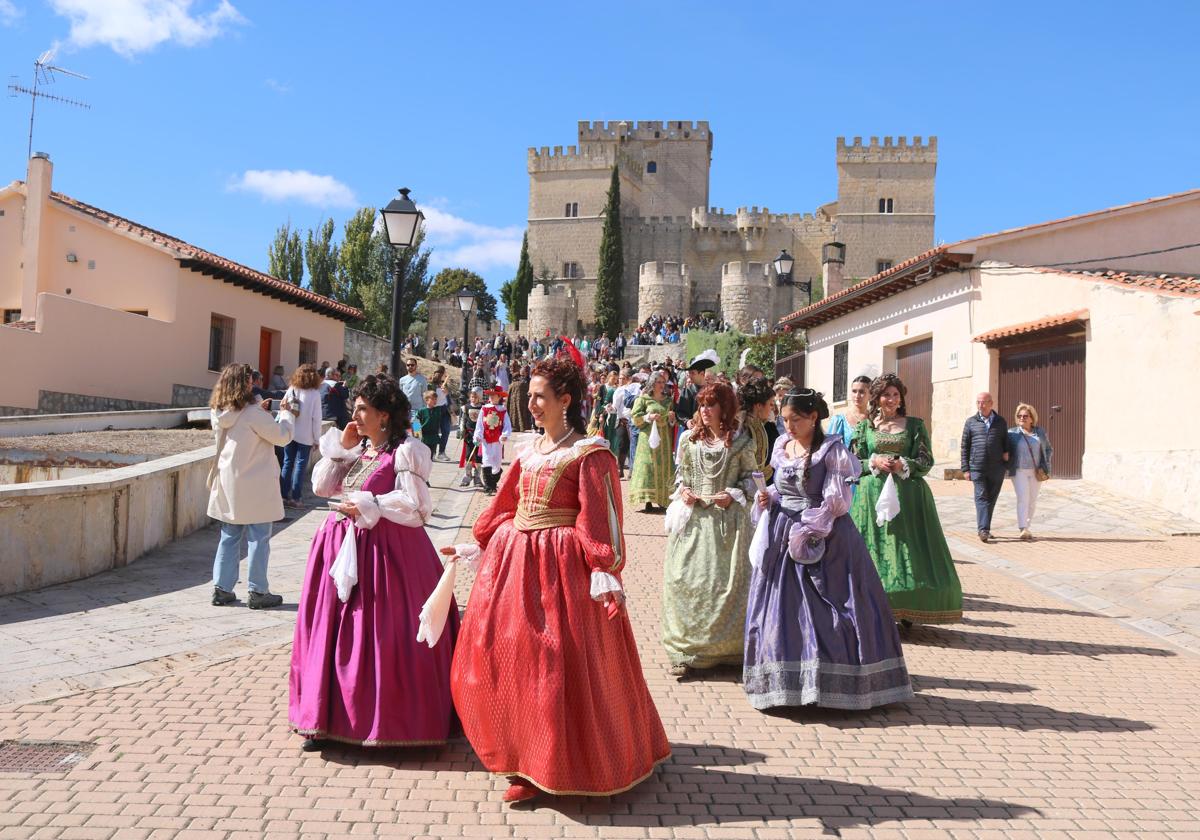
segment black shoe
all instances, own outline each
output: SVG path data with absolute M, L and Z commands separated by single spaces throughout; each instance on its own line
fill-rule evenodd
M 260 609 L 277 607 L 281 605 L 283 600 L 281 595 L 267 593 L 251 592 L 249 596 L 247 605 L 249 609 Z
M 978 535 L 980 540 L 985 543 L 989 542 L 991 538 L 990 532 L 986 530 L 981 530 Z
M 644 507 L 643 512 L 646 513 L 651 513 L 654 509 L 654 504 L 647 502 Z
M 311 738 L 307 738 L 302 741 L 301 747 L 302 751 L 309 752 L 314 752 L 322 750 L 326 746 L 326 742 L 324 740 Z
M 218 587 L 214 587 L 211 603 L 214 606 L 220 606 L 227 605 L 236 601 L 237 597 L 235 593 L 223 590 Z
M 913 627 L 913 621 L 906 619 L 899 619 L 900 628 L 906 631 L 909 630 Z

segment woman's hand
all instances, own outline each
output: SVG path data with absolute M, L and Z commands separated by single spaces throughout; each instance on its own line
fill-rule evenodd
M 667 420 L 668 424 L 672 425 L 676 425 L 676 417 L 675 412 L 672 410 L 667 412 Z
M 680 497 L 683 502 L 689 506 L 692 506 L 700 499 L 688 488 L 684 486 L 681 490 L 681 495 Z
M 293 403 L 288 400 L 282 400 L 280 407 L 280 411 L 285 411 L 289 413 L 294 415 L 298 413 L 295 408 Z
M 760 508 L 764 509 L 768 506 L 770 498 L 768 491 L 758 491 L 756 495 L 756 501 L 759 507 Z
M 723 510 L 728 509 L 734 501 L 732 495 L 725 491 L 724 491 L 714 496 L 711 500 L 712 504 Z
M 341 438 L 341 444 L 344 449 L 352 449 L 360 445 L 363 435 L 361 434 L 355 421 L 351 421 L 342 431 Z
M 644 415 L 645 420 L 649 423 L 655 423 L 659 417 L 659 413 L 648 413 Z
M 439 549 L 439 553 L 440 553 L 448 558 L 446 562 L 451 563 L 455 562 L 460 558 L 456 551 L 455 546 L 451 545 L 449 546 L 445 546 Z
M 271 408 L 271 404 L 272 400 L 270 398 L 266 398 L 260 402 L 260 407 L 265 411 L 270 412 Z
M 344 502 L 336 508 L 337 511 L 346 517 L 355 519 L 360 516 L 360 511 L 354 503 Z

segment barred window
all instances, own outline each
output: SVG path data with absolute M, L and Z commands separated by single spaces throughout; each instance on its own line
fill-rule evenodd
M 578 279 L 583 276 L 578 263 L 574 262 L 564 262 L 562 270 L 562 277 L 565 279 Z
M 318 346 L 317 342 L 309 339 L 301 338 L 299 342 L 299 364 L 305 364 L 307 363 L 316 364 L 318 357 Z
M 3 313 L 3 323 L 7 324 L 15 322 L 20 320 L 21 313 L 21 309 L 5 309 Z
M 579 216 L 578 202 L 571 202 L 565 204 L 564 216 L 570 218 Z
M 894 202 L 893 198 L 879 198 L 879 208 L 878 212 L 882 214 L 889 214 L 894 212 Z
M 846 401 L 848 386 L 848 342 L 843 342 L 834 346 L 833 367 L 833 401 Z
M 889 260 L 877 260 L 876 269 L 877 274 L 889 269 L 893 267 L 893 261 Z
M 215 313 L 211 315 L 208 366 L 209 371 L 219 371 L 226 365 L 232 362 L 233 356 L 235 320 Z

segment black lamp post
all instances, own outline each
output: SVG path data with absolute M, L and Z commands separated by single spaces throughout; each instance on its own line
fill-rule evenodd
M 424 218 L 423 214 L 409 198 L 409 188 L 400 188 L 400 198 L 395 198 L 381 211 L 388 239 L 393 248 L 395 258 L 391 340 L 391 372 L 394 377 L 399 377 L 402 339 L 402 301 L 405 279 L 401 261 L 401 253 L 404 249 L 412 247 Z
M 462 287 L 457 295 L 457 301 L 464 320 L 464 333 L 462 354 L 463 358 L 463 367 L 465 372 L 466 364 L 469 324 L 469 318 L 476 304 L 475 293 L 466 287 Z
M 794 259 L 784 248 L 780 254 L 773 262 L 776 273 L 776 281 L 778 286 L 790 286 L 799 287 L 804 290 L 808 298 L 808 303 L 811 304 L 811 281 L 803 282 L 796 282 L 792 276 Z

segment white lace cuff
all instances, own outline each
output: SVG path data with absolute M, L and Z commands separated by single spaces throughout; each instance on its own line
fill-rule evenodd
M 469 543 L 467 544 L 458 544 L 454 545 L 455 555 L 466 565 L 469 570 L 473 572 L 477 570 L 482 551 L 479 545 L 475 543 Z
M 601 601 L 610 594 L 620 602 L 625 602 L 625 595 L 620 583 L 614 575 L 598 570 L 593 570 L 591 574 L 590 589 L 590 597 L 596 601 Z
M 909 460 L 905 458 L 899 458 L 902 467 L 902 471 L 897 475 L 902 479 L 908 479 L 911 473 Z
M 341 443 L 341 432 L 334 425 L 322 435 L 319 441 L 319 450 L 322 457 L 330 459 L 341 460 L 357 458 L 360 451 L 357 447 L 353 449 L 345 449 Z
M 740 488 L 728 487 L 725 491 L 731 496 L 732 496 L 735 502 L 746 508 L 748 504 L 745 492 Z

